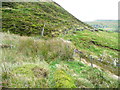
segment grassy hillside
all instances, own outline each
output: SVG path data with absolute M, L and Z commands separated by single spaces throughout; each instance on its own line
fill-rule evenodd
M 91 62 L 91 59 L 89 58 L 92 58 L 92 62 L 95 64 L 96 64 L 104 69 L 109 70 L 113 73 L 117 74 L 118 76 L 118 70 L 116 66 L 116 65 L 118 62 L 118 53 L 120 50 L 118 48 L 118 33 L 111 33 L 99 31 L 99 32 L 83 31 L 82 32 L 78 31 L 78 32 L 75 33 L 77 34 L 73 34 L 63 35 L 62 37 L 67 40 L 70 40 L 76 47 L 76 48 L 82 52 L 83 52 L 84 55 L 83 58 L 87 59 L 88 62 Z
M 113 70 L 117 70 L 118 69 L 114 66 L 107 64 L 105 64 L 109 66 L 106 68 L 91 67 L 83 62 L 84 60 L 89 61 L 86 51 L 90 52 L 85 45 L 83 48 L 82 43 L 83 45 L 82 38 L 81 40 L 82 44 L 75 40 L 81 38 L 77 36 L 78 35 L 87 33 L 79 32 L 76 34 L 76 37 L 74 36 L 70 38 L 73 42 L 64 41 L 66 40 L 59 38 L 61 37 L 46 40 L 44 39 L 38 39 L 34 37 L 19 36 L 12 34 L 0 33 L 0 34 L 3 39 L 1 39 L 2 41 L 0 51 L 1 49 L 3 53 L 0 60 L 2 60 L 1 66 L 2 70 L 2 75 L 1 73 L 2 81 L 2 87 L 13 88 L 65 88 L 117 88 L 118 86 L 118 81 L 116 77 L 113 76 L 115 75 L 110 73 L 110 72 L 114 73 L 109 68 Z M 116 54 L 113 57 L 118 53 L 115 51 L 104 49 L 101 48 L 101 51 L 94 52 L 93 50 L 95 49 L 93 44 L 93 47 L 89 44 L 91 47 L 91 52 L 95 54 L 99 54 L 98 52 L 102 52 L 104 50 L 107 52 Z M 75 53 L 74 50 L 76 47 L 83 52 L 84 49 L 84 56 L 85 54 L 87 55 L 83 57 L 79 57 L 79 54 Z M 105 66 L 104 62 L 101 62 L 101 66 L 102 65 Z M 111 64 L 114 61 L 110 60 Z M 109 59 L 105 59 L 103 60 L 108 60 L 109 62 Z M 76 45 L 75 43 L 80 43 Z M 68 38 L 68 35 L 65 37 Z M 97 34 L 99 34 L 99 35 L 103 32 Z M 96 64 L 96 65 L 100 65 L 100 64 Z M 97 48 L 100 49 L 100 47 Z M 88 40 L 90 39 L 85 39 Z M 81 46 L 76 46 L 79 45 Z M 77 59 L 80 58 L 82 59 Z
M 85 22 L 92 26 L 96 28 L 108 31 L 118 32 L 118 20 L 98 20 L 90 22 Z
M 4 2 L 2 9 L 2 30 L 0 33 L 0 76 L 2 79 L 0 83 L 0 87 L 11 88 L 118 88 L 119 83 L 118 82 L 118 75 L 119 77 L 118 68 L 118 52 L 120 51 L 118 47 L 118 32 L 106 32 L 94 30 L 92 27 L 78 20 L 62 8 L 57 4 L 53 2 Z M 42 32 L 44 37 L 41 38 Z
M 19 2 L 3 2 L 2 5 L 2 21 L 3 31 L 9 31 L 16 34 L 25 35 L 38 35 L 40 36 L 43 29 L 44 27 L 44 35 L 51 36 L 55 36 L 60 34 L 61 33 L 68 33 L 68 31 L 73 31 L 77 29 L 79 30 L 88 29 L 93 29 L 93 28 L 82 22 L 78 20 L 73 16 L 57 4 L 53 2 Z

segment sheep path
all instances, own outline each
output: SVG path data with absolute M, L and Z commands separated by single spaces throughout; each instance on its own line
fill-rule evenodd
M 110 77 L 115 78 L 113 79 L 119 80 L 120 78 L 120 77 L 112 73 L 107 70 L 106 71 Z M 86 60 L 82 58 L 81 61 L 82 63 L 87 65 L 90 66 L 91 66 L 91 63 L 87 62 Z M 95 64 L 93 64 L 93 67 L 95 67 L 99 69 L 103 69 L 101 67 Z

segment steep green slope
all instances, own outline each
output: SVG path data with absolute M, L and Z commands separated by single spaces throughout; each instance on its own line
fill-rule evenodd
M 82 22 L 78 20 L 73 16 L 57 4 L 54 2 L 20 2 L 3 2 L 2 5 L 2 19 L 3 31 L 9 31 L 16 34 L 25 35 L 40 35 L 44 27 L 44 35 L 53 36 L 59 35 L 61 33 L 67 33 L 71 31 L 79 30 L 83 29 L 81 30 L 88 29 L 86 30 L 93 29 L 93 28 Z

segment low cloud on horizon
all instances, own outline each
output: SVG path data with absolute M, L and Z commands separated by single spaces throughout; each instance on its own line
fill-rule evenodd
M 54 1 L 61 5 L 61 6 L 73 15 L 79 19 L 83 21 L 87 21 L 102 20 L 117 20 L 118 18 L 118 4 L 119 0 L 52 0 Z

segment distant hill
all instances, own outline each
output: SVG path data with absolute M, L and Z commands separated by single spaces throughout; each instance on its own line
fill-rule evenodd
M 106 21 L 104 22 L 108 21 L 117 22 L 119 20 L 95 20 L 98 21 Z
M 113 31 L 118 32 L 118 20 L 97 20 L 95 21 L 89 22 L 85 22 L 87 23 L 93 27 L 99 29 L 101 29 L 109 31 Z
M 93 29 L 92 27 L 86 24 L 79 20 L 69 13 L 59 5 L 57 3 L 53 2 L 3 2 L 2 5 L 2 23 L 3 31 L 9 31 L 16 34 L 25 35 L 29 35 L 27 36 L 34 35 L 40 35 L 43 29 L 44 29 L 44 35 L 51 36 L 56 36 L 62 33 L 67 33 L 71 31 L 78 30 L 78 31 L 83 30 L 89 30 Z

